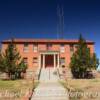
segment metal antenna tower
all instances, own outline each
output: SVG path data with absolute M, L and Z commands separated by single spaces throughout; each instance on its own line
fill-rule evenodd
M 57 38 L 59 38 L 63 39 L 64 38 L 63 34 L 64 36 L 64 14 L 63 7 L 60 7 L 58 4 L 57 9 Z
M 59 38 L 60 32 L 60 8 L 58 4 L 57 6 L 57 38 Z

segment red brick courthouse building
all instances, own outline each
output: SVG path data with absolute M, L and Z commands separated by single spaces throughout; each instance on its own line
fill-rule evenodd
M 14 39 L 14 41 L 18 50 L 19 51 L 21 56 L 24 60 L 24 61 L 28 66 L 27 72 L 28 76 L 31 75 L 33 75 L 34 71 L 36 71 L 36 69 L 38 69 L 42 67 L 43 68 L 61 68 L 59 67 L 64 66 L 69 67 L 69 62 L 70 64 L 72 54 L 74 53 L 77 47 L 78 40 L 73 40 L 57 39 Z M 94 42 L 90 41 L 87 41 L 88 48 L 90 48 L 91 55 L 94 51 Z M 2 41 L 2 50 L 4 51 L 7 47 L 7 45 L 12 41 L 10 40 L 6 40 Z

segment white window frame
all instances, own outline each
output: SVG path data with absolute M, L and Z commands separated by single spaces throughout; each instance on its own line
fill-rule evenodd
M 65 46 L 66 45 L 62 44 L 60 46 L 60 52 L 63 53 L 65 52 Z
M 33 64 L 36 63 L 38 63 L 38 57 L 33 57 Z
M 27 65 L 28 63 L 28 58 L 26 56 L 24 59 L 23 57 L 24 64 Z M 26 60 L 26 61 L 25 62 L 25 60 Z
M 38 52 L 38 44 L 33 44 L 33 52 L 36 52 L 34 53 Z
M 52 44 L 47 44 L 47 50 L 51 50 L 52 48 Z
M 65 57 L 61 57 L 60 60 L 61 65 L 64 65 L 65 63 Z
M 23 50 L 24 52 L 28 52 L 29 51 L 28 44 L 29 43 L 25 43 L 24 46 Z M 25 46 L 26 45 L 28 46 Z

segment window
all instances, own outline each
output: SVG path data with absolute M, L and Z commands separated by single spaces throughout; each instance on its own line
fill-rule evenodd
M 64 53 L 65 52 L 65 48 L 63 43 L 62 45 L 61 43 L 60 52 Z
M 88 50 L 90 53 L 90 48 L 88 46 Z
M 74 47 L 75 46 L 71 45 L 70 46 L 71 58 L 74 52 Z
M 70 45 L 70 51 L 73 52 L 74 50 L 74 49 L 73 45 Z
M 28 52 L 28 43 L 25 43 L 24 46 L 24 52 Z
M 63 56 L 60 60 L 61 65 L 64 64 L 65 64 L 65 58 Z
M 33 58 L 33 63 L 38 63 L 38 58 L 36 57 Z
M 38 45 L 37 44 L 33 44 L 33 51 L 36 52 L 38 51 Z
M 47 50 L 51 50 L 52 46 L 52 44 L 47 44 Z
M 77 49 L 78 48 L 78 44 L 76 44 L 73 46 Z
M 28 58 L 23 58 L 24 64 L 27 65 L 28 63 Z

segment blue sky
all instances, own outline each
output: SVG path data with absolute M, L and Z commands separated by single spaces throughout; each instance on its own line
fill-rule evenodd
M 98 0 L 0 0 L 0 41 L 5 40 L 3 39 L 8 39 L 12 37 L 17 38 L 57 38 L 57 5 L 63 6 L 64 12 L 64 38 L 67 39 L 76 39 L 78 38 L 80 33 L 82 33 L 82 34 L 85 39 L 92 40 L 95 42 L 95 50 L 97 54 L 97 55 L 100 59 L 100 48 L 99 44 L 100 40 L 100 1 Z

